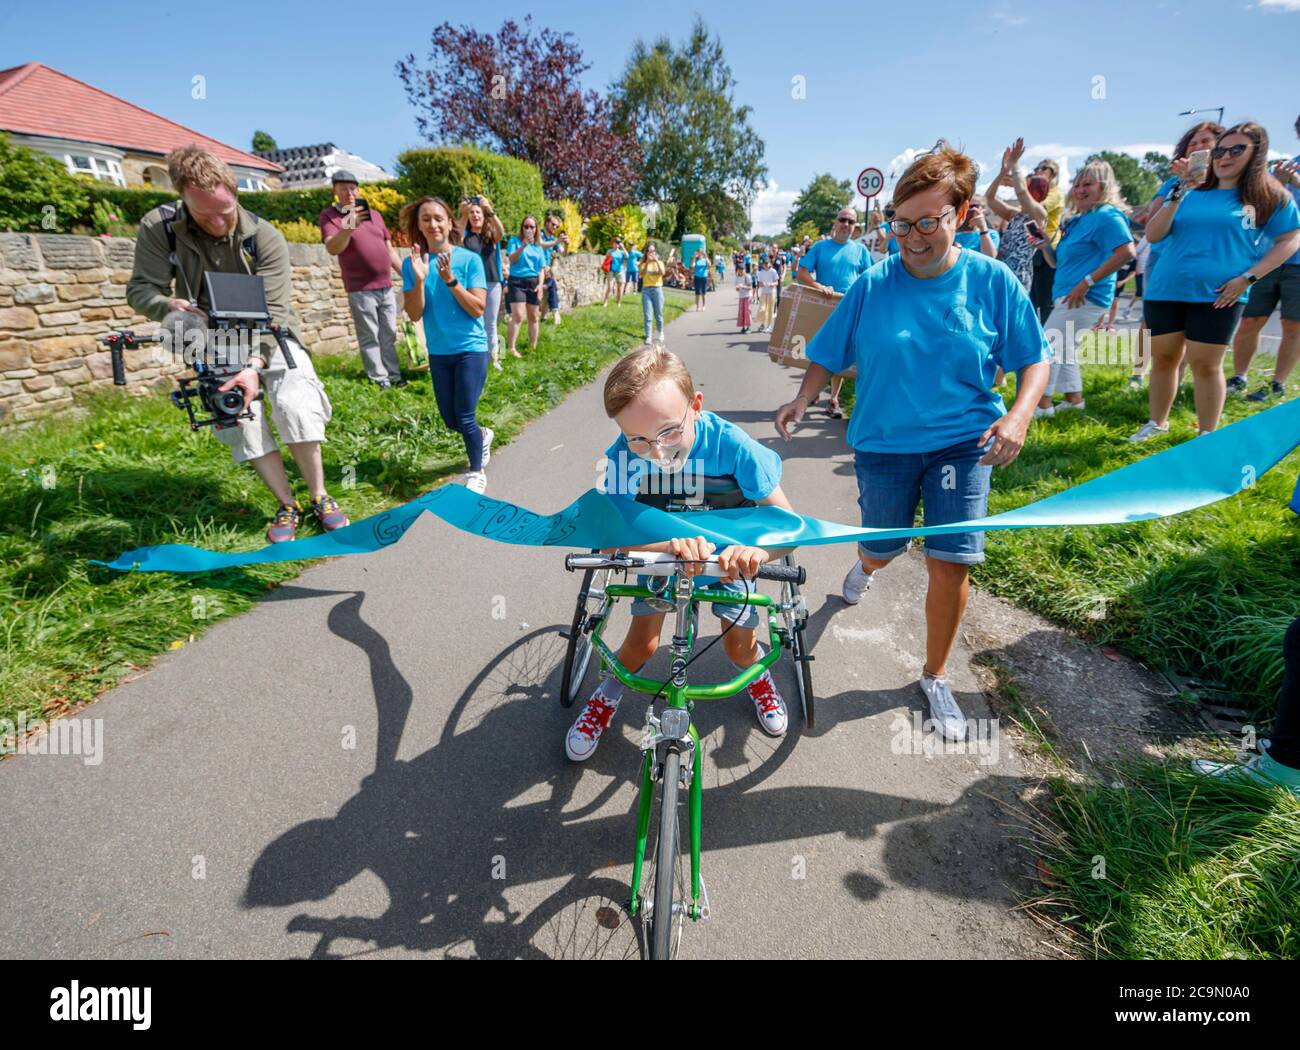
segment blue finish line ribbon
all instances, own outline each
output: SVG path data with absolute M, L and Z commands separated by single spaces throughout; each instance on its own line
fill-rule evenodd
M 460 485 L 443 485 L 409 502 L 330 533 L 273 545 L 252 552 L 220 553 L 183 544 L 156 545 L 127 552 L 110 562 L 93 562 L 120 570 L 202 572 L 240 566 L 374 552 L 398 541 L 421 513 L 426 511 L 461 530 L 501 542 L 530 546 L 624 549 L 667 539 L 703 535 L 720 548 L 730 544 L 766 547 L 800 546 L 992 530 L 1129 523 L 1168 517 L 1210 504 L 1253 487 L 1254 481 L 1300 445 L 1300 402 L 1299 398 L 1155 454 L 1057 494 L 1010 511 L 980 519 L 939 526 L 883 529 L 852 527 L 769 507 L 673 514 L 623 498 L 612 498 L 591 489 L 559 513 L 542 516 L 510 503 L 475 494 Z

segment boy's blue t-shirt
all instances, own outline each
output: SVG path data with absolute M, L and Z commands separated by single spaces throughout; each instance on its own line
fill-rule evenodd
M 848 241 L 838 245 L 832 238 L 815 242 L 799 264 L 810 271 L 818 283 L 827 285 L 840 293 L 846 293 L 854 283 L 873 263 L 869 252 L 860 242 Z
M 538 243 L 524 245 L 517 261 L 510 263 L 510 276 L 520 278 L 536 278 L 549 264 L 549 254 Z M 523 243 L 518 236 L 511 236 L 506 249 L 507 254 L 513 254 Z
M 628 448 L 626 436 L 622 434 L 606 451 L 607 458 L 602 491 L 609 495 L 635 499 L 647 475 L 657 475 L 655 491 L 691 494 L 682 486 L 689 486 L 693 477 L 735 477 L 738 487 L 746 498 L 757 502 L 767 497 L 780 483 L 782 466 L 779 454 L 756 441 L 737 425 L 707 410 L 700 410 L 695 426 L 695 439 L 682 471 L 666 474 L 654 463 L 635 454 Z
M 428 352 L 433 355 L 449 355 L 467 352 L 486 352 L 488 348 L 486 331 L 482 317 L 471 317 L 456 300 L 453 293 L 438 275 L 435 258 L 428 257 L 429 271 L 424 283 L 424 311 L 422 317 Z M 459 246 L 452 246 L 451 251 L 451 270 L 454 277 L 467 289 L 486 288 L 485 270 L 480 255 Z M 403 291 L 412 291 L 416 285 L 410 257 L 402 260 Z
M 1127 219 L 1119 209 L 1111 205 L 1103 204 L 1073 218 L 1062 226 L 1059 240 L 1055 248 L 1056 266 L 1052 295 L 1054 301 L 1066 296 L 1090 273 L 1101 265 L 1117 247 L 1133 240 Z M 1112 273 L 1089 289 L 1085 298 L 1087 302 L 1108 308 L 1114 298 L 1116 287 L 1116 274 Z M 1147 297 L 1152 298 L 1148 289 Z
M 643 253 L 635 248 L 627 252 L 627 260 L 626 269 L 629 274 L 634 274 L 638 272 L 638 265 Z
M 869 452 L 899 453 L 933 452 L 964 441 L 974 441 L 1007 410 L 993 386 L 997 367 L 1009 373 L 1048 358 L 1049 348 L 1036 312 L 1019 280 L 1006 265 L 979 252 L 961 251 L 957 262 L 941 276 L 925 279 L 912 276 L 897 255 L 877 263 L 854 284 L 807 346 L 807 357 L 836 374 L 857 365 L 857 395 L 847 435 L 851 447 Z
M 1294 199 L 1288 198 L 1281 207 L 1276 208 L 1263 227 L 1256 229 L 1236 189 L 1190 190 L 1184 197 L 1163 242 L 1168 242 L 1157 269 L 1150 274 L 1145 289 L 1146 299 L 1202 303 L 1215 301 L 1218 295 L 1217 288 L 1246 271 L 1266 253 L 1277 238 L 1300 227 L 1300 212 Z M 1246 302 L 1249 296 L 1248 288 L 1237 301 Z

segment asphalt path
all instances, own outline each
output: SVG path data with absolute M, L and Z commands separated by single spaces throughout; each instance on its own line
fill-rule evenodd
M 594 758 L 580 766 L 566 761 L 562 739 L 577 709 L 560 708 L 556 688 L 578 580 L 562 568 L 563 550 L 511 547 L 460 532 L 424 515 L 399 544 L 377 553 L 322 562 L 78 714 L 103 723 L 103 761 L 91 766 L 75 755 L 18 756 L 0 763 L 6 846 L 0 853 L 0 954 L 11 957 L 120 957 L 627 956 L 636 950 L 632 927 L 619 910 L 630 874 L 643 698 L 629 694 Z M 704 742 L 704 875 L 713 914 L 684 932 L 683 957 L 1024 957 L 1040 953 L 1036 930 L 1014 907 L 1028 865 L 1009 809 L 1036 781 L 1005 731 L 994 753 L 926 754 L 910 727 L 926 711 L 918 683 L 924 651 L 924 560 L 914 552 L 895 561 L 857 608 L 838 597 L 852 548 L 836 545 L 804 549 L 819 718 L 812 732 L 793 724 L 781 742 L 765 737 L 745 696 L 699 705 L 694 718 Z M 763 336 L 737 334 L 734 293 L 724 290 L 668 327 L 668 346 L 685 358 L 708 406 L 783 454 L 785 490 L 798 511 L 855 525 L 856 489 L 843 423 L 813 411 L 789 445 L 776 437 L 771 415 L 794 392 L 800 373 L 770 363 Z M 602 411 L 599 380 L 533 423 L 491 459 L 488 494 L 549 513 L 595 485 L 600 454 L 618 432 Z M 960 638 L 949 676 L 968 717 L 992 717 Z M 691 667 L 703 682 L 729 675 L 719 645 Z M 787 661 L 775 673 L 788 699 L 795 693 Z M 609 633 L 617 642 L 627 618 L 620 610 Z M 646 673 L 663 672 L 663 651 Z M 706 614 L 705 641 L 718 628 Z

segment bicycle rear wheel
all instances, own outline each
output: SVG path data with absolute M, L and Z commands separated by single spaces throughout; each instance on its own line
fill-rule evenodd
M 568 640 L 560 685 L 560 702 L 563 707 L 570 707 L 581 691 L 594 650 L 590 634 L 598 620 L 608 613 L 611 600 L 605 596 L 605 589 L 612 574 L 609 570 L 598 570 L 587 569 L 584 574 L 571 625 L 567 635 Z M 596 591 L 599 597 L 592 597 L 591 591 Z
M 815 724 L 815 710 L 811 671 L 811 657 L 808 651 L 806 632 L 807 613 L 798 584 L 793 582 L 783 583 L 782 604 L 788 608 L 785 613 L 786 625 L 791 641 L 791 654 L 794 664 L 793 671 L 806 727 L 812 729 Z M 793 557 L 787 554 L 782 560 L 788 567 L 795 567 Z

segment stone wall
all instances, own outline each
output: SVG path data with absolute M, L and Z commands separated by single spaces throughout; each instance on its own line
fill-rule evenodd
M 105 333 L 130 328 L 141 334 L 154 332 L 158 326 L 134 312 L 125 300 L 125 286 L 132 268 L 134 240 L 66 235 L 0 233 L 0 426 L 27 421 L 71 408 L 84 392 L 112 386 L 111 357 L 98 341 Z M 289 244 L 293 273 L 293 306 L 303 322 L 305 344 L 316 353 L 336 353 L 356 350 L 356 340 L 337 262 L 320 244 Z M 604 292 L 599 255 L 581 255 L 557 260 L 556 271 L 562 302 L 569 308 L 598 301 Z M 184 371 L 183 365 L 159 362 L 151 345 L 125 354 L 129 390 L 140 393 L 172 385 L 172 377 Z

